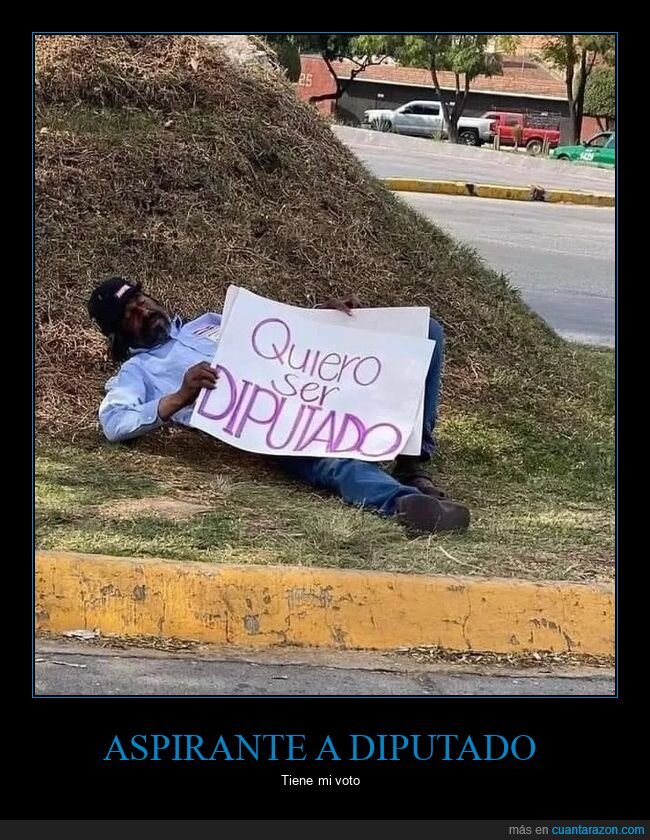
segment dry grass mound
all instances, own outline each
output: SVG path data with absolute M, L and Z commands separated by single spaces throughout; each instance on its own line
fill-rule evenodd
M 557 339 L 496 272 L 378 185 L 310 107 L 298 102 L 290 85 L 271 70 L 231 64 L 217 48 L 200 36 L 39 36 L 36 45 L 36 254 L 37 424 L 40 432 L 64 438 L 96 435 L 96 407 L 109 368 L 102 339 L 89 321 L 84 304 L 95 281 L 109 274 L 122 274 L 141 280 L 152 293 L 189 318 L 206 309 L 219 310 L 230 283 L 288 303 L 307 305 L 345 291 L 354 291 L 369 305 L 427 305 L 446 327 L 448 340 L 444 406 L 454 409 L 483 409 L 537 418 L 547 433 L 574 425 L 577 411 L 589 413 L 597 390 L 578 352 Z

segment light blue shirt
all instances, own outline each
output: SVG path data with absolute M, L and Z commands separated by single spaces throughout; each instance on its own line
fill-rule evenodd
M 99 420 L 104 434 L 108 440 L 113 442 L 135 438 L 161 426 L 163 422 L 158 415 L 158 405 L 161 398 L 180 389 L 184 375 L 188 368 L 203 361 L 212 362 L 220 334 L 221 314 L 207 313 L 184 325 L 179 318 L 174 318 L 168 339 L 163 343 L 152 348 L 132 349 L 130 358 L 124 362 L 116 375 L 109 379 L 105 386 L 106 394 L 99 408 Z M 178 411 L 171 417 L 171 421 L 183 425 L 188 425 L 193 409 L 192 404 Z

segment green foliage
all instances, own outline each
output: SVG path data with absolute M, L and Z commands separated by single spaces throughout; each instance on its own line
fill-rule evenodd
M 355 40 L 355 36 L 347 34 L 274 34 L 265 36 L 267 41 L 275 50 L 284 49 L 288 46 L 300 53 L 318 53 L 328 60 L 333 60 L 352 56 L 352 44 Z
M 566 71 L 567 67 L 574 67 L 578 59 L 578 54 L 574 34 L 552 36 L 543 45 L 541 52 L 543 58 L 555 68 Z
M 280 63 L 286 71 L 287 77 L 291 82 L 297 82 L 300 76 L 301 68 L 300 53 L 297 45 L 287 38 L 273 43 L 272 46 Z
M 615 73 L 612 67 L 598 67 L 593 70 L 586 86 L 584 110 L 586 114 L 597 117 L 606 117 L 615 120 L 616 112 L 616 94 Z
M 578 47 L 600 56 L 606 61 L 609 66 L 613 66 L 615 59 L 615 35 L 605 34 L 607 35 L 580 35 L 576 37 Z
M 574 68 L 584 53 L 588 68 L 592 64 L 595 56 L 601 56 L 611 67 L 615 60 L 615 35 L 580 35 L 564 34 L 550 36 L 543 46 L 541 52 L 544 59 L 558 69 L 566 71 L 567 67 Z
M 403 65 L 431 68 L 463 74 L 469 82 L 480 75 L 491 75 L 503 73 L 498 55 L 486 51 L 491 37 L 485 34 L 427 34 L 418 35 L 359 36 L 357 40 L 364 50 L 391 55 Z
M 496 41 L 497 51 L 506 55 L 511 55 L 515 54 L 520 42 L 520 36 L 515 34 L 501 34 L 496 36 Z
M 554 67 L 564 71 L 571 124 L 571 142 L 576 143 L 580 139 L 587 86 L 590 77 L 594 71 L 595 61 L 600 56 L 610 67 L 615 63 L 615 35 L 602 35 L 586 34 L 582 35 L 565 34 L 550 36 L 543 46 L 542 57 Z

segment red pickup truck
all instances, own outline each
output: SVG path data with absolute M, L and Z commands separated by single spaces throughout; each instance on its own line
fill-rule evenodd
M 492 111 L 484 114 L 483 118 L 494 121 L 497 125 L 495 145 L 518 146 L 523 146 L 530 155 L 539 155 L 545 146 L 550 149 L 558 146 L 560 138 L 560 130 L 559 119 L 553 115 L 541 114 L 530 114 Z

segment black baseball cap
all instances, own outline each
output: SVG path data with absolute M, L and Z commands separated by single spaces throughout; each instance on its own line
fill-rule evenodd
M 115 333 L 122 319 L 126 305 L 132 298 L 141 292 L 142 287 L 141 283 L 134 283 L 122 277 L 115 276 L 107 279 L 98 284 L 91 294 L 88 304 L 88 311 L 91 318 L 95 320 L 103 333 L 108 336 Z

